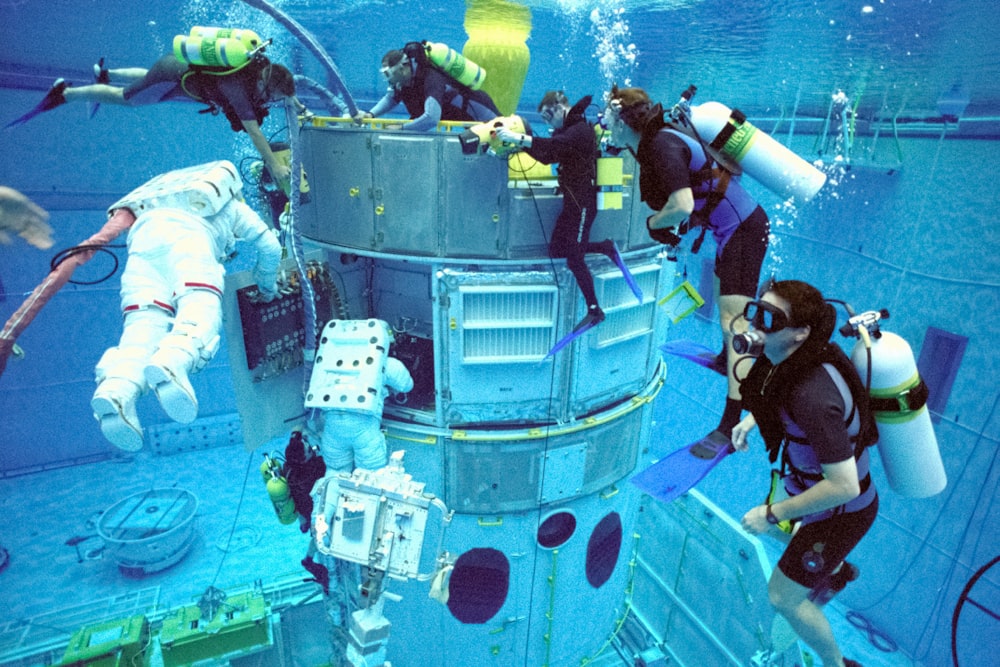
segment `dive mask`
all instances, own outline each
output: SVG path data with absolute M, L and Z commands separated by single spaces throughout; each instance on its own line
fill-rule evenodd
M 781 308 L 772 304 L 758 300 L 749 302 L 745 305 L 743 316 L 750 323 L 753 328 L 766 333 L 774 333 L 792 325 L 789 318 Z

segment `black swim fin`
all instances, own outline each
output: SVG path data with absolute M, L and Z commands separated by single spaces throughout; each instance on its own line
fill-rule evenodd
M 66 103 L 64 91 L 70 84 L 61 78 L 56 80 L 45 96 L 42 101 L 26 114 L 5 125 L 5 129 L 21 125 L 38 115 L 42 113 L 53 109 Z

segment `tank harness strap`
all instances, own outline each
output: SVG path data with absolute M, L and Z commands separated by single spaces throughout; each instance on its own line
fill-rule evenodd
M 710 225 L 710 216 L 725 198 L 725 194 L 731 179 L 732 175 L 728 170 L 720 167 L 710 167 L 711 161 L 695 174 L 699 183 L 714 180 L 716 186 L 707 194 L 705 206 L 696 211 L 689 217 L 688 228 L 693 225 L 701 227 L 701 231 L 697 239 L 693 242 L 691 250 L 692 254 L 697 254 L 700 250 Z
M 825 477 L 820 473 L 813 473 L 798 469 L 791 463 L 787 453 L 787 448 L 782 448 L 781 466 L 777 473 L 782 479 L 789 476 L 793 478 L 803 487 L 807 486 L 804 482 L 808 481 L 815 482 L 821 481 Z M 872 484 L 870 471 L 865 477 L 859 480 L 859 496 L 867 492 L 870 488 Z M 836 514 L 843 512 L 844 504 L 833 509 L 833 513 Z M 798 439 L 793 440 L 789 439 L 795 442 L 805 442 Z M 856 450 L 856 460 L 860 455 Z M 852 437 L 852 441 L 857 440 Z
M 825 478 L 822 473 L 813 473 L 798 469 L 788 460 L 787 456 L 783 454 L 781 467 L 779 471 L 782 477 L 791 476 L 801 481 L 810 481 L 817 482 Z M 859 481 L 862 493 L 869 488 L 871 484 L 870 473 L 865 478 Z
M 718 154 L 736 129 L 732 123 L 728 123 L 711 143 L 706 142 L 700 135 L 688 116 L 681 120 L 666 121 L 665 127 L 679 134 L 695 140 L 701 147 L 705 160 L 701 168 L 691 173 L 693 185 L 698 186 L 708 183 L 711 189 L 705 197 L 706 201 L 705 205 L 690 216 L 687 229 L 693 226 L 702 226 L 702 232 L 692 245 L 691 252 L 697 255 L 710 225 L 710 216 L 725 198 L 726 191 L 733 175 L 725 166 L 713 157 L 713 151 Z M 730 116 L 734 118 L 743 118 L 737 122 L 742 123 L 747 117 L 735 109 Z M 682 227 L 681 235 L 688 231 Z M 720 148 L 715 148 L 718 142 Z
M 721 152 L 723 148 L 732 136 L 747 120 L 745 114 L 737 109 L 733 109 L 730 114 L 730 119 L 735 122 L 727 123 L 711 143 L 710 147 L 716 151 Z
M 878 412 L 914 412 L 925 406 L 929 396 L 929 388 L 921 377 L 917 385 L 891 398 L 882 398 L 870 397 L 869 403 L 873 411 Z

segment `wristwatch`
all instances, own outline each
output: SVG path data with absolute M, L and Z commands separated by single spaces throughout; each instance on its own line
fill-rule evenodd
M 766 519 L 769 524 L 773 525 L 777 525 L 780 523 L 778 519 L 773 512 L 771 504 L 767 502 L 766 507 Z

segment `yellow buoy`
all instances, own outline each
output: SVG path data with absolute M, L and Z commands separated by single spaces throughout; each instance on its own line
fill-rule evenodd
M 531 31 L 531 13 L 529 8 L 506 0 L 467 0 L 464 26 L 469 38 L 463 48 L 463 57 L 476 63 L 490 74 L 482 83 L 481 89 L 489 95 L 503 115 L 512 115 L 516 111 L 530 62 L 530 51 L 526 43 Z

